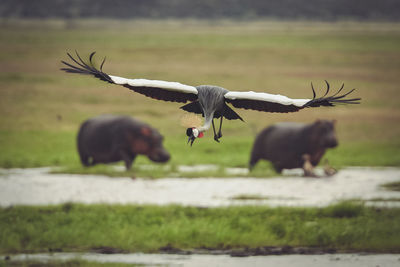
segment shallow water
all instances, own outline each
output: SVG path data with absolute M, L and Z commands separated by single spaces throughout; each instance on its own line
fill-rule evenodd
M 0 169 L 0 206 L 21 205 L 36 205 L 59 204 L 69 202 L 92 203 L 132 204 L 156 204 L 160 205 L 175 204 L 198 206 L 256 205 L 265 204 L 272 206 L 325 206 L 341 200 L 352 199 L 361 199 L 365 200 L 378 199 L 400 199 L 400 192 L 384 190 L 380 185 L 386 183 L 400 180 L 400 168 L 353 168 L 342 170 L 332 177 L 318 178 L 304 178 L 295 173 L 286 173 L 284 177 L 268 178 L 178 178 L 150 179 L 114 178 L 98 175 L 50 174 L 50 168 L 15 169 Z M 400 201 L 370 201 L 370 205 L 399 206 Z M 244 196 L 248 199 L 237 199 Z
M 183 266 L 187 267 L 224 266 L 234 267 L 239 266 L 278 266 L 282 267 L 293 266 L 315 267 L 326 266 L 355 267 L 400 266 L 400 254 L 335 254 L 313 255 L 293 255 L 271 256 L 233 257 L 226 255 L 198 255 L 200 254 L 188 255 L 158 254 L 143 254 L 139 253 L 129 254 L 114 254 L 110 255 L 90 253 L 56 253 L 54 254 L 24 254 L 11 256 L 11 261 L 36 260 L 41 261 L 79 259 L 107 263 L 116 263 L 143 264 L 146 266 Z

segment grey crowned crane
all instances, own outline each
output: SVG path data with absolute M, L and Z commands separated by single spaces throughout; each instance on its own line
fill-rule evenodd
M 203 136 L 203 132 L 207 131 L 212 125 L 214 133 L 214 138 L 217 143 L 222 136 L 221 130 L 223 118 L 230 120 L 238 119 L 243 120 L 234 110 L 227 105 L 227 102 L 238 108 L 249 109 L 267 112 L 277 112 L 282 113 L 295 112 L 308 107 L 333 106 L 336 104 L 359 104 L 360 98 L 344 98 L 355 90 L 355 88 L 343 94 L 339 95 L 342 90 L 344 85 L 333 95 L 327 96 L 330 88 L 329 83 L 325 81 L 327 86 L 326 92 L 321 98 L 316 98 L 316 93 L 311 83 L 314 98 L 310 99 L 291 99 L 285 96 L 267 93 L 230 91 L 221 87 L 209 85 L 190 86 L 175 82 L 170 82 L 157 80 L 137 79 L 129 79 L 107 74 L 102 70 L 105 61 L 104 57 L 99 69 L 95 67 L 92 60 L 96 52 L 92 52 L 89 57 L 89 62 L 85 62 L 76 51 L 76 58 L 67 53 L 72 62 L 61 61 L 66 67 L 60 69 L 66 72 L 91 75 L 101 80 L 114 84 L 121 85 L 133 91 L 158 100 L 184 103 L 191 102 L 180 108 L 186 111 L 203 115 L 205 119 L 204 125 L 200 127 L 187 128 L 188 143 L 192 145 L 195 139 Z M 218 132 L 216 132 L 213 119 L 221 118 Z

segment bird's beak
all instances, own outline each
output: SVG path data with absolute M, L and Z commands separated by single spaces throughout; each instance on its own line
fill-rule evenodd
M 189 142 L 191 147 L 193 143 L 196 138 L 196 136 L 195 138 L 192 134 L 191 136 L 189 136 L 187 144 L 188 143 L 189 145 Z

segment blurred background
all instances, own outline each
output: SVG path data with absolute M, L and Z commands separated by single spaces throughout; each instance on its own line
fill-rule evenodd
M 399 21 L 398 13 L 400 4 L 397 0 L 383 0 L 378 2 L 371 0 L 311 0 L 307 1 L 303 0 L 272 0 L 268 1 L 254 0 L 223 0 L 219 1 L 213 0 L 195 0 L 191 1 L 181 0 L 164 1 L 160 0 L 116 0 L 111 2 L 104 0 L 95 1 L 91 0 L 53 0 L 38 0 L 34 1 L 24 0 L 2 0 L 1 15 L 6 18 L 60 18 L 64 19 L 83 18 L 100 18 L 133 19 L 141 18 L 152 19 L 184 18 L 205 19 L 219 19 L 223 18 L 245 20 L 263 19 L 294 20 L 303 19 L 315 21 L 360 20 Z
M 71 171 L 82 171 L 75 148 L 75 136 L 81 122 L 90 117 L 106 113 L 130 115 L 151 124 L 165 136 L 165 145 L 172 155 L 171 165 L 211 163 L 223 166 L 246 167 L 255 134 L 265 127 L 279 121 L 311 122 L 317 119 L 336 119 L 339 147 L 325 155 L 334 166 L 400 166 L 400 110 L 399 85 L 400 53 L 399 0 L 354 0 L 260 1 L 256 0 L 192 1 L 179 0 L 165 1 L 118 0 L 114 1 L 92 0 L 76 1 L 54 0 L 3 0 L 0 4 L 0 148 L 0 167 L 65 166 Z M 358 88 L 351 96 L 362 98 L 361 104 L 331 108 L 306 109 L 293 114 L 275 114 L 235 109 L 246 121 L 225 121 L 223 143 L 217 144 L 209 133 L 192 147 L 186 145 L 185 128 L 180 121 L 185 112 L 179 109 L 180 104 L 155 101 L 121 87 L 110 85 L 89 77 L 67 74 L 59 70 L 62 66 L 60 60 L 67 60 L 66 52 L 74 53 L 76 49 L 84 59 L 93 51 L 97 51 L 97 64 L 106 56 L 104 71 L 117 76 L 175 81 L 190 85 L 211 84 L 238 91 L 250 90 L 285 95 L 292 98 L 312 98 L 310 82 L 314 84 L 319 95 L 324 95 L 326 79 L 334 90 L 344 83 L 346 89 Z M 145 158 L 137 158 L 138 163 L 153 164 Z M 261 165 L 262 176 L 270 167 Z

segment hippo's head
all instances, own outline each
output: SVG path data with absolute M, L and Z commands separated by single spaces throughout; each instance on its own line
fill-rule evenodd
M 158 145 L 157 145 L 154 147 L 153 148 L 148 155 L 149 159 L 155 162 L 162 162 L 160 163 L 166 162 L 170 159 L 170 155 L 168 151 L 163 147 L 161 143 Z
M 157 130 L 150 127 L 146 125 L 140 128 L 140 135 L 133 143 L 133 153 L 147 155 L 149 159 L 155 162 L 166 162 L 170 159 L 170 155 L 168 151 L 164 148 L 162 143 L 164 138 Z
M 312 127 L 313 131 L 313 142 L 318 146 L 321 148 L 333 148 L 337 146 L 338 142 L 335 133 L 335 125 L 336 121 L 334 120 L 317 120 L 317 121 L 313 123 Z

